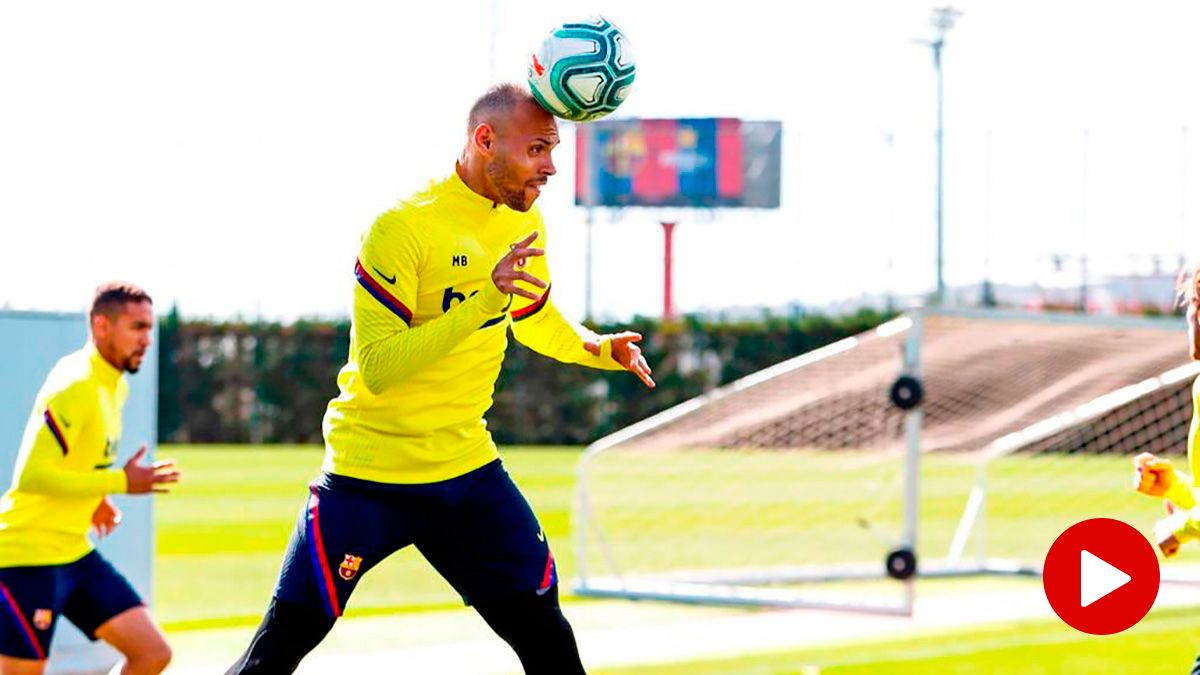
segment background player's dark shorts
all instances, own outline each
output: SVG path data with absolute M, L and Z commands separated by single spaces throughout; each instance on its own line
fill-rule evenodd
M 96 640 L 95 631 L 108 620 L 129 609 L 143 604 L 141 598 L 124 577 L 95 550 L 77 561 L 62 565 L 0 568 L 0 654 L 17 658 L 45 659 L 60 614 L 67 618 L 92 640 Z
M 525 592 L 545 593 L 557 583 L 556 568 L 545 536 L 531 508 L 498 459 L 484 467 L 450 480 L 429 484 L 393 485 L 323 473 L 310 487 L 309 497 L 298 518 L 283 564 L 274 596 L 281 600 L 321 608 L 332 616 L 340 616 L 357 582 L 369 569 L 399 549 L 412 543 L 470 605 Z

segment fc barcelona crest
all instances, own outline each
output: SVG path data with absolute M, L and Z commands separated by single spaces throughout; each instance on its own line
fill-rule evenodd
M 339 576 L 348 581 L 353 579 L 356 575 L 360 567 L 362 560 L 361 556 L 346 554 L 339 568 Z
M 46 631 L 51 627 L 53 615 L 50 609 L 35 609 L 33 616 L 33 625 L 39 630 Z

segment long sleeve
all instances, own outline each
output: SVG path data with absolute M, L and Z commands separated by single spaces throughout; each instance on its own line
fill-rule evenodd
M 65 496 L 101 496 L 111 493 L 124 493 L 127 489 L 126 475 L 120 469 L 96 469 L 82 471 L 67 467 L 66 459 L 72 448 L 77 446 L 84 428 L 98 417 L 95 399 L 69 389 L 49 399 L 43 415 L 43 423 L 36 433 L 34 440 L 22 465 L 15 485 L 17 489 L 29 493 Z
M 480 292 L 449 310 L 442 316 L 415 327 L 410 326 L 424 256 L 421 244 L 415 232 L 390 214 L 384 214 L 365 237 L 355 268 L 356 281 L 353 315 L 354 333 L 354 356 L 364 383 L 371 393 L 378 394 L 396 386 L 423 368 L 446 354 L 481 326 L 483 322 L 504 310 L 510 298 L 490 283 Z
M 543 355 L 565 363 L 577 364 L 604 370 L 625 370 L 622 366 L 612 358 L 611 342 L 583 326 L 570 321 L 561 315 L 549 298 L 549 287 L 539 301 L 527 307 L 524 314 L 518 311 L 513 312 L 513 334 L 522 344 Z M 601 353 L 595 356 L 583 347 L 586 340 L 600 343 Z

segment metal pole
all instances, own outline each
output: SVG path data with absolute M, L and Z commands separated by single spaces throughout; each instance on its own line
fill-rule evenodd
M 1083 155 L 1081 202 L 1081 224 L 1080 287 L 1080 311 L 1085 314 L 1089 313 L 1088 264 L 1088 202 L 1090 131 L 1086 127 L 1083 132 Z
M 937 89 L 936 156 L 937 171 L 936 176 L 936 217 L 937 235 L 936 250 L 937 284 L 935 303 L 940 306 L 945 300 L 943 227 L 944 227 L 944 179 L 943 106 L 943 79 L 941 53 L 944 42 L 944 38 L 940 35 L 932 44 L 934 63 L 936 71 Z
M 909 550 L 916 551 L 919 508 L 919 473 L 921 442 L 921 430 L 923 422 L 923 406 L 917 406 L 905 414 L 906 455 L 905 468 L 905 499 L 903 525 L 901 541 Z M 920 359 L 923 336 L 925 311 L 919 307 L 913 307 L 908 314 L 912 321 L 903 352 L 903 373 L 919 379 L 921 375 Z
M 499 30 L 499 0 L 492 0 L 491 5 L 491 22 L 489 36 L 489 63 L 488 82 L 489 86 L 495 82 L 497 70 L 496 65 L 497 37 Z
M 983 268 L 984 274 L 982 288 L 981 306 L 986 307 L 993 307 L 997 305 L 990 275 L 990 233 L 992 178 L 992 131 L 988 130 L 985 135 L 985 162 L 984 195 L 983 239 L 984 253 Z
M 662 321 L 667 322 L 673 321 L 674 316 L 672 290 L 673 236 L 674 222 L 661 222 L 664 232 L 664 307 Z
M 594 209 L 590 207 L 586 209 L 586 242 L 585 265 L 585 321 L 592 322 L 594 317 L 593 310 L 593 239 Z
M 945 44 L 945 36 L 962 13 L 951 6 L 946 6 L 933 9 L 931 23 L 937 32 L 933 41 L 919 41 L 932 48 L 936 77 L 937 96 L 936 143 L 936 191 L 937 195 L 936 206 L 936 271 L 937 283 L 934 304 L 941 305 L 945 299 L 944 262 L 944 244 L 943 239 L 944 219 L 944 138 L 942 50 Z
M 1188 202 L 1187 197 L 1189 184 L 1188 145 L 1188 127 L 1184 126 L 1181 130 L 1180 146 L 1180 181 L 1181 185 L 1180 204 L 1181 245 L 1179 266 L 1181 269 L 1187 265 L 1189 260 L 1188 249 Z

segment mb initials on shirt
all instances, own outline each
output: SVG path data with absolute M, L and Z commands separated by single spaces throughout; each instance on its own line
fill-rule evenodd
M 468 256 L 465 254 L 457 254 L 452 257 L 452 266 L 457 267 L 464 267 L 468 265 Z

